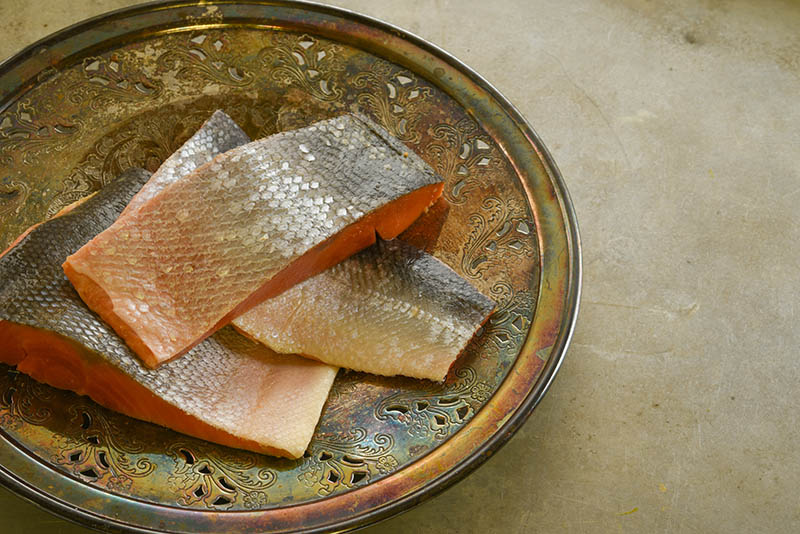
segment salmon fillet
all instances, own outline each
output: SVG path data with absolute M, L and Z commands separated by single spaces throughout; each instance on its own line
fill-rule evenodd
M 442 381 L 454 361 L 495 307 L 494 303 L 438 259 L 398 240 L 380 241 L 377 244 L 264 302 L 234 320 L 232 324 L 243 333 L 277 351 L 301 354 L 332 365 L 387 376 L 400 375 Z
M 428 165 L 385 131 L 364 117 L 348 115 L 320 122 L 305 128 L 281 133 L 230 150 L 167 187 L 149 201 L 124 216 L 65 261 L 64 271 L 84 301 L 118 332 L 147 365 L 153 368 L 182 354 L 256 304 L 333 265 L 375 242 L 376 232 L 385 239 L 396 237 L 441 195 L 443 182 Z
M 307 448 L 338 369 L 296 356 L 278 354 L 236 333 L 231 327 L 224 328 L 192 349 L 183 357 L 153 370 L 146 367 L 113 330 L 86 307 L 60 268 L 66 257 L 112 223 L 149 176 L 144 170 L 130 170 L 88 199 L 59 216 L 36 226 L 0 259 L 0 360 L 40 381 L 87 396 L 115 411 L 227 446 L 292 458 L 300 457 Z
M 221 110 L 217 110 L 211 116 L 179 149 L 163 162 L 151 178 L 133 198 L 121 215 L 135 211 L 169 185 L 193 171 L 198 167 L 210 161 L 217 155 L 239 146 L 243 145 L 251 141 L 249 137 L 230 117 Z

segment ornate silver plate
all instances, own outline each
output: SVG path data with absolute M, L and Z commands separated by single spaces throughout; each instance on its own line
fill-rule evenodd
M 270 532 L 348 530 L 400 512 L 464 476 L 510 437 L 544 395 L 566 351 L 577 313 L 580 282 L 580 257 L 576 223 L 565 187 L 544 146 L 516 110 L 483 79 L 445 52 L 399 29 L 354 13 L 310 3 L 217 1 L 148 4 L 116 12 L 65 29 L 29 47 L 0 66 L 0 245 L 2 249 L 27 227 L 97 189 L 129 166 L 143 166 L 153 170 L 217 108 L 223 108 L 254 138 L 350 111 L 367 112 L 445 176 L 447 208 L 425 233 L 410 236 L 499 302 L 499 309 L 462 356 L 444 384 L 340 373 L 308 453 L 298 461 L 282 460 L 221 447 L 110 412 L 81 397 L 36 383 L 8 367 L 0 367 L 0 481 L 17 493 L 71 519 L 117 531 L 210 532 Z

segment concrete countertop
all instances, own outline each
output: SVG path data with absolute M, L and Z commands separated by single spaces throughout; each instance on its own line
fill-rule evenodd
M 463 482 L 406 514 L 365 530 L 370 533 L 601 532 L 787 532 L 800 530 L 798 431 L 800 404 L 795 307 L 800 311 L 800 214 L 800 6 L 797 2 L 598 0 L 576 2 L 338 0 L 332 3 L 398 24 L 448 50 L 482 74 L 522 111 L 549 147 L 570 189 L 582 231 L 585 275 L 582 308 L 574 341 L 554 386 L 523 429 L 503 449 Z M 0 0 L 1 59 L 63 26 L 134 2 L 122 0 Z M 39 532 L 73 534 L 87 532 L 0 490 L 0 530 L 8 534 Z

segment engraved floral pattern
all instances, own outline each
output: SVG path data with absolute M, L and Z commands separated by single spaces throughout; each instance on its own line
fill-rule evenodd
M 17 103 L 10 111 L 0 114 L 0 154 L 6 162 L 11 156 L 17 154 L 21 156 L 21 161 L 27 165 L 31 165 L 44 150 L 62 151 L 70 139 L 79 129 L 79 125 L 73 120 L 64 118 L 56 114 L 52 115 L 42 116 L 40 109 L 32 103 L 30 99 L 25 99 Z
M 418 81 L 415 75 L 383 60 L 376 60 L 369 70 L 356 74 L 351 81 L 352 85 L 358 89 L 356 100 L 362 109 L 370 113 L 394 136 L 407 143 L 418 143 L 421 138 L 421 133 L 417 131 L 417 124 L 422 117 L 421 110 L 432 90 Z
M 507 349 L 521 345 L 530 326 L 534 304 L 534 299 L 529 290 L 515 290 L 508 282 L 502 281 L 496 283 L 491 290 L 492 297 L 497 304 L 497 308 L 483 328 L 481 335 L 486 336 L 500 349 Z
M 532 222 L 513 199 L 502 199 L 498 197 L 488 197 L 483 202 L 481 211 L 470 216 L 469 219 L 472 229 L 463 250 L 461 265 L 464 274 L 473 278 L 483 278 L 490 267 L 499 265 L 503 258 L 513 254 L 528 257 L 532 256 L 535 251 L 531 242 L 531 234 L 534 230 Z
M 488 400 L 491 396 L 493 392 L 492 388 L 488 383 L 484 381 L 480 381 L 471 389 L 470 394 L 470 398 L 478 402 L 484 402 Z
M 80 427 L 80 431 L 76 435 L 70 434 L 59 437 L 58 452 L 53 458 L 56 463 L 68 467 L 73 474 L 113 490 L 129 490 L 132 484 L 132 479 L 146 477 L 155 470 L 156 464 L 146 457 L 140 455 L 144 449 L 144 443 L 133 435 L 123 432 L 120 424 L 121 416 L 104 411 L 92 403 L 84 401 L 70 408 L 73 428 Z
M 497 159 L 489 139 L 473 120 L 465 118 L 455 124 L 443 123 L 434 126 L 430 132 L 432 141 L 424 151 L 432 158 L 433 167 L 446 179 L 445 197 L 453 204 L 461 204 L 466 201 L 466 197 L 477 185 L 480 175 L 493 167 Z
M 226 449 L 209 443 L 199 442 L 178 441 L 169 447 L 168 454 L 173 459 L 174 469 L 169 478 L 170 486 L 181 495 L 176 499 L 180 505 L 189 506 L 200 503 L 210 508 L 228 509 L 241 499 L 243 505 L 249 509 L 260 507 L 269 501 L 266 491 L 276 482 L 276 475 L 272 470 L 259 466 L 259 458 L 256 454 Z
M 13 179 L 0 181 L 0 218 L 5 216 L 18 214 L 21 210 L 30 193 L 30 186 L 26 183 L 22 181 Z
M 98 110 L 103 106 L 119 101 L 132 100 L 140 98 L 152 98 L 158 96 L 162 86 L 145 76 L 142 72 L 130 67 L 130 62 L 119 58 L 115 53 L 108 57 L 95 56 L 84 59 L 82 69 L 84 80 L 76 83 L 68 91 L 70 101 L 77 104 L 87 101 L 91 109 Z
M 264 48 L 259 54 L 259 59 L 271 78 L 281 87 L 296 86 L 318 100 L 332 102 L 340 99 L 343 95 L 343 90 L 334 79 L 336 73 L 344 70 L 344 65 L 340 57 L 342 46 L 323 41 L 309 35 L 279 34 L 272 45 Z
M 353 395 L 359 388 L 359 381 L 354 378 L 352 374 L 345 373 L 340 371 L 333 385 L 329 394 L 329 402 L 332 402 L 346 399 L 349 395 Z
M 60 209 L 106 184 L 124 170 L 133 167 L 141 167 L 153 171 L 189 137 L 208 117 L 213 110 L 203 108 L 188 110 L 173 107 L 169 107 L 158 112 L 124 124 L 111 134 L 100 137 L 82 159 L 64 180 L 62 188 L 54 198 L 48 209 L 48 215 L 52 216 Z M 251 126 L 260 132 L 271 133 L 275 127 L 273 113 L 268 110 L 262 113 L 241 103 L 233 103 L 227 110 L 244 125 Z
M 142 167 L 153 171 L 175 150 L 180 146 L 179 140 L 183 140 L 185 129 L 184 117 L 175 117 L 169 118 L 156 116 L 137 121 L 111 135 L 101 137 L 81 161 L 64 180 L 61 191 L 55 196 L 48 209 L 48 215 L 51 216 L 65 206 L 98 189 L 126 169 L 133 167 Z
M 250 85 L 254 79 L 253 73 L 242 65 L 232 54 L 233 48 L 227 35 L 221 32 L 193 32 L 186 41 L 183 46 L 172 48 L 159 57 L 158 62 L 163 69 L 176 69 L 175 77 L 182 80 L 189 79 L 198 79 L 230 86 L 243 87 Z
M 300 464 L 297 479 L 307 487 L 315 489 L 319 495 L 329 495 L 339 489 L 351 489 L 356 486 L 368 483 L 377 474 L 385 474 L 397 467 L 398 462 L 390 453 L 394 446 L 394 438 L 390 435 L 379 433 L 369 438 L 365 429 L 358 427 L 338 435 L 326 434 L 316 436 L 307 455 Z
M 468 366 L 455 371 L 455 381 L 447 380 L 443 385 L 439 385 L 432 391 L 402 390 L 382 400 L 375 410 L 375 417 L 380 420 L 393 420 L 405 426 L 409 435 L 421 438 L 431 437 L 438 441 L 443 440 L 466 421 L 474 412 L 473 403 L 487 396 L 492 388 L 486 383 L 478 380 L 476 371 Z
M 399 465 L 397 459 L 392 455 L 386 455 L 380 457 L 377 462 L 376 467 L 378 471 L 382 474 L 387 474 L 396 469 Z
M 54 397 L 54 390 L 0 363 L 0 425 L 4 427 L 17 427 L 24 424 L 41 425 L 47 422 L 52 416 L 52 410 L 49 405 Z

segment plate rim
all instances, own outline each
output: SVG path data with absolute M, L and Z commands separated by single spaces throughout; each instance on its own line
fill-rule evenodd
M 346 19 L 390 33 L 441 60 L 464 75 L 487 93 L 508 116 L 537 153 L 552 184 L 564 223 L 568 263 L 564 310 L 550 354 L 538 378 L 528 393 L 504 422 L 490 437 L 452 468 L 429 480 L 427 484 L 405 495 L 345 520 L 297 531 L 312 533 L 329 531 L 334 528 L 344 531 L 365 527 L 399 514 L 442 492 L 470 474 L 506 443 L 529 417 L 551 386 L 562 364 L 574 334 L 579 312 L 582 287 L 582 251 L 579 228 L 573 204 L 562 175 L 548 149 L 534 129 L 513 103 L 480 74 L 446 50 L 405 29 L 377 18 L 348 9 L 308 0 L 212 0 L 207 2 L 188 0 L 155 0 L 106 12 L 80 21 L 43 37 L 0 62 L 0 77 L 12 70 L 16 65 L 30 58 L 41 48 L 81 33 L 98 23 L 159 9 L 237 4 L 308 9 Z M 73 506 L 29 483 L 0 465 L 0 484 L 39 507 L 71 522 L 92 528 L 103 528 L 118 532 L 152 533 L 157 531 L 121 522 Z M 44 469 L 49 468 L 35 458 L 30 458 Z M 203 514 L 204 511 L 182 509 L 182 511 Z M 22 86 L 16 92 L 24 92 L 30 88 Z M 16 447 L 17 451 L 27 453 L 23 447 Z M 540 284 L 544 275 L 540 268 Z M 102 493 L 100 488 L 88 487 Z M 10 92 L 4 99 L 14 95 Z

